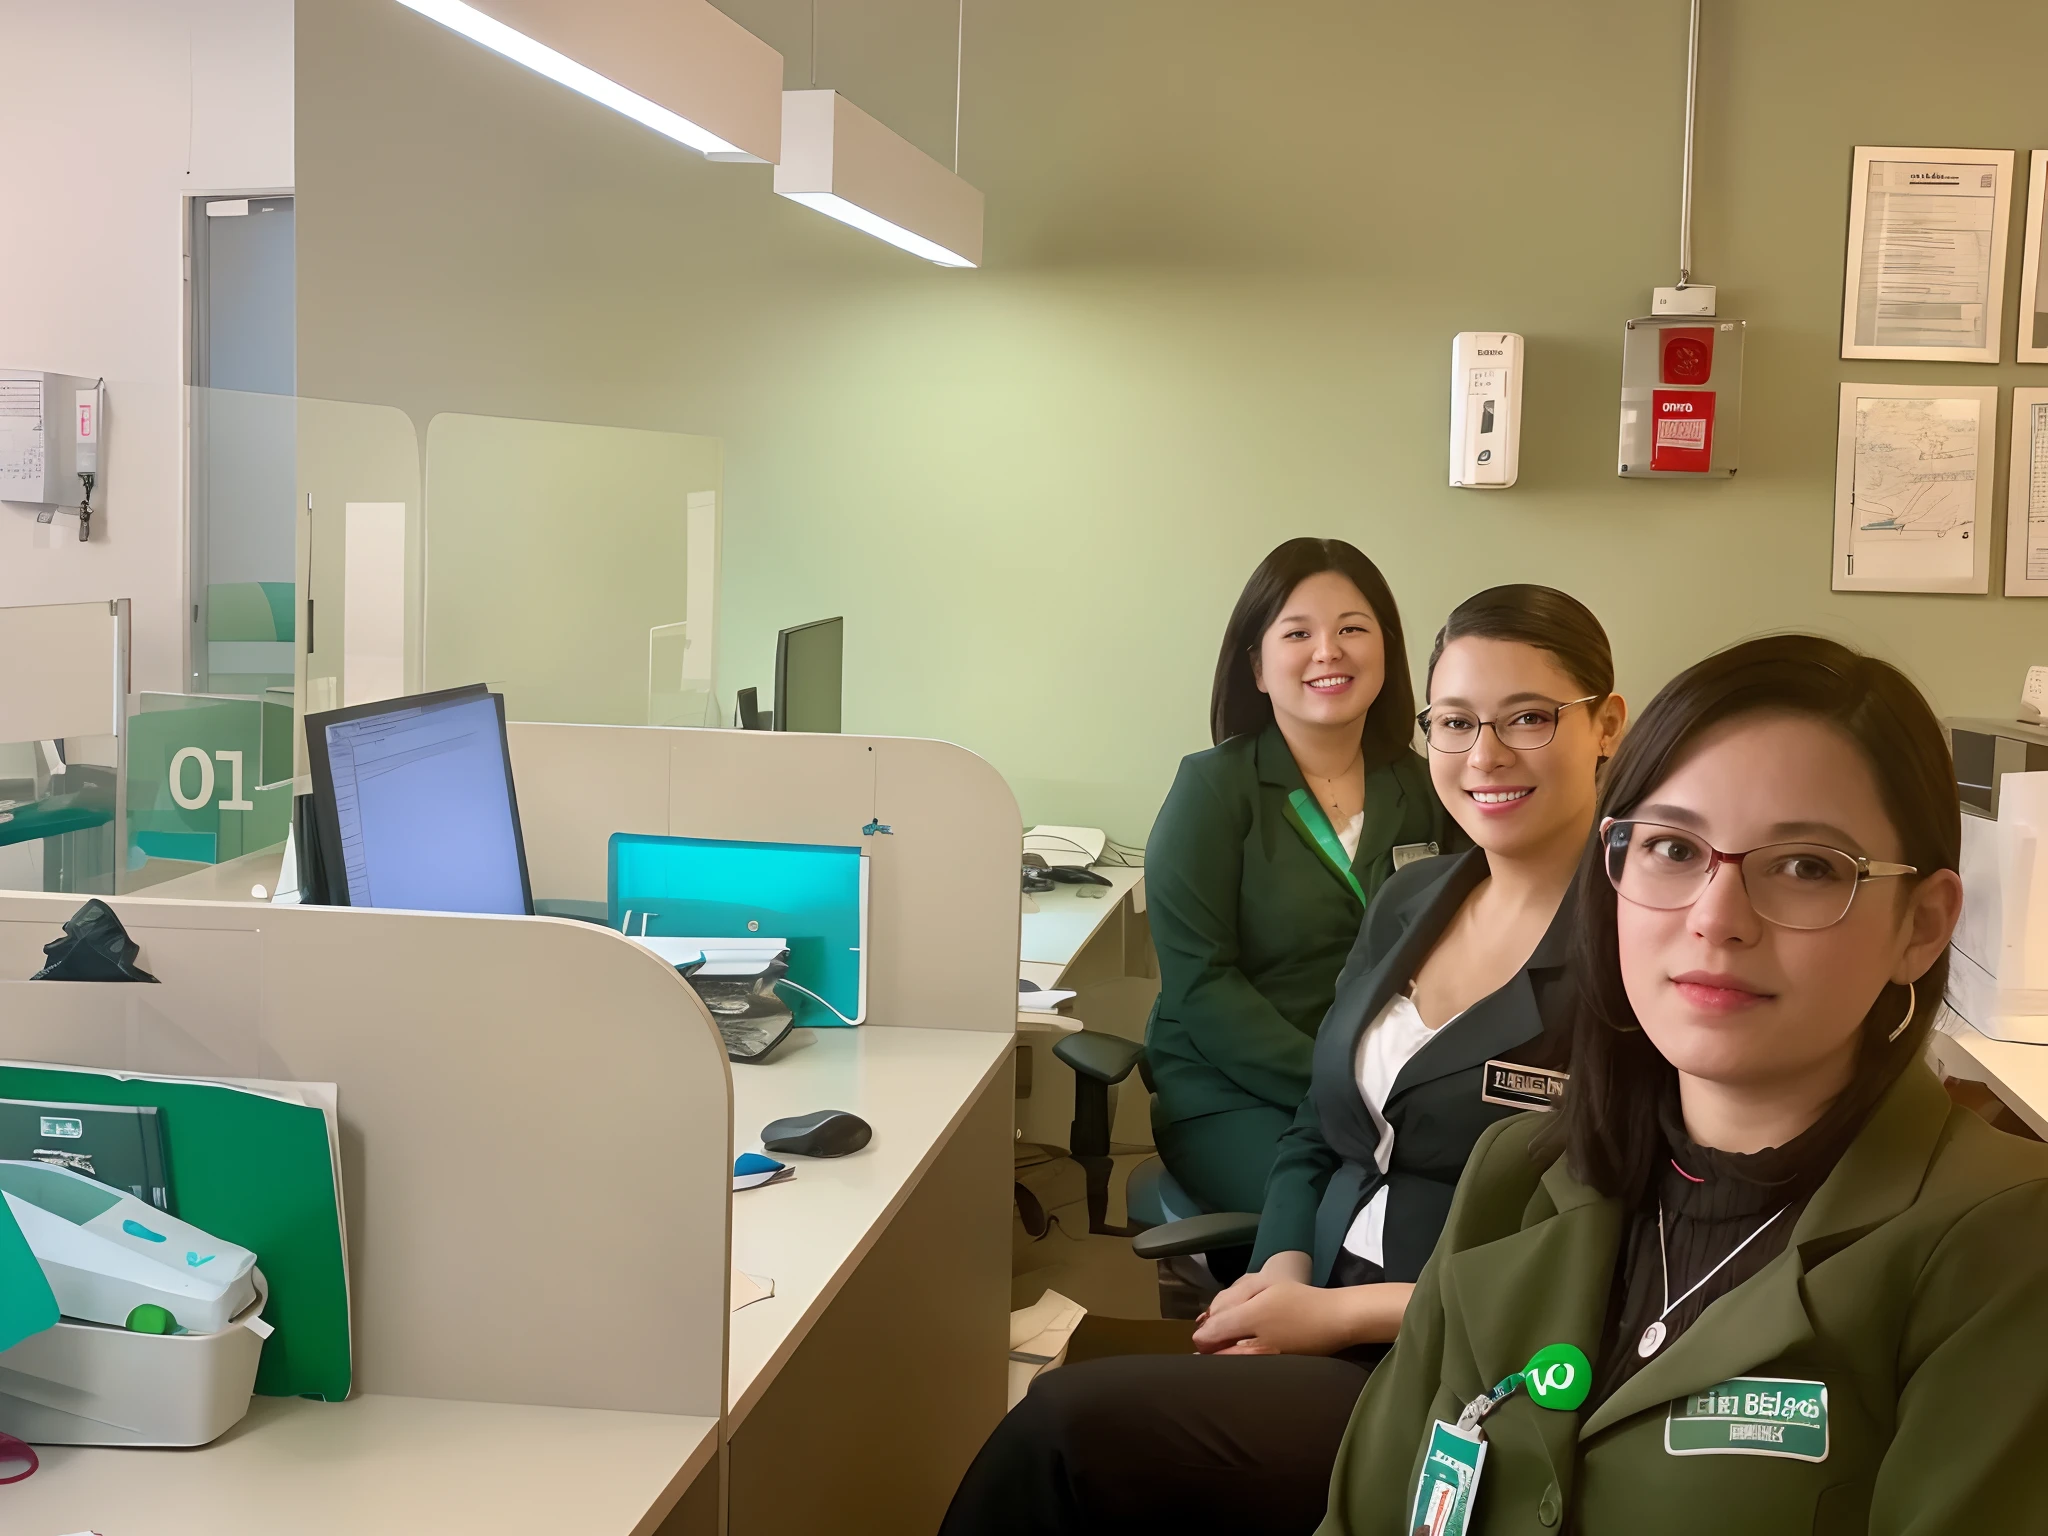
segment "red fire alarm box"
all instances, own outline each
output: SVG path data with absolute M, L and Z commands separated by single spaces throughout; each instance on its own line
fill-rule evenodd
M 1635 318 L 1624 323 L 1617 468 L 1621 476 L 1701 481 L 1737 473 L 1742 421 L 1742 367 L 1746 329 L 1744 321 L 1705 316 Z
M 1660 337 L 1660 383 L 1694 388 L 1707 385 L 1713 373 L 1714 330 L 1710 327 L 1680 327 L 1663 330 Z
M 1711 466 L 1716 395 L 1711 389 L 1657 389 L 1652 392 L 1653 430 L 1651 469 L 1660 471 L 1707 472 Z

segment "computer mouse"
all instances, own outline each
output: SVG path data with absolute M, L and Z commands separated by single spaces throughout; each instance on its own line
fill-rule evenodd
M 846 1111 L 826 1110 L 770 1122 L 762 1131 L 762 1145 L 770 1152 L 785 1152 L 814 1157 L 839 1157 L 855 1152 L 867 1146 L 872 1138 L 872 1127 L 858 1116 Z
M 1090 869 L 1070 866 L 1054 866 L 1045 871 L 1050 880 L 1064 884 L 1089 884 L 1108 887 L 1112 885 L 1112 880 Z

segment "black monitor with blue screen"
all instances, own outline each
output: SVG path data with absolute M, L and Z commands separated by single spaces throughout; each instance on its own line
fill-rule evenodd
M 314 806 L 332 902 L 351 906 L 464 913 L 532 914 L 533 906 L 507 746 L 502 697 L 476 686 L 387 700 L 306 717 Z

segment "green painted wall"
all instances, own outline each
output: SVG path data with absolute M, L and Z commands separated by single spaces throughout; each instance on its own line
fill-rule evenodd
M 1353 538 L 1388 570 L 1418 654 L 1452 602 L 1504 579 L 1551 581 L 1587 599 L 1612 629 L 1625 689 L 1638 701 L 1705 649 L 1769 628 L 1818 627 L 1901 661 L 1950 713 L 2004 710 L 2030 661 L 2048 661 L 2048 605 L 2001 598 L 1831 595 L 1829 559 L 1837 382 L 2048 383 L 2048 367 L 1843 363 L 1837 356 L 1849 160 L 1855 143 L 2048 146 L 2037 61 L 2048 56 L 2048 8 L 2018 0 L 1951 0 L 1934 44 L 1906 0 L 1708 0 L 1702 71 L 1696 270 L 1750 326 L 1742 474 L 1722 485 L 1625 484 L 1613 475 L 1621 322 L 1674 276 L 1684 0 L 1480 0 L 1456 7 L 1358 0 L 970 0 L 962 171 L 988 194 L 987 269 L 936 270 L 770 195 L 766 168 L 712 165 L 473 48 L 387 0 L 301 0 L 298 39 L 301 390 L 404 407 L 538 417 L 711 434 L 727 444 L 721 691 L 768 681 L 779 625 L 846 613 L 848 730 L 949 736 L 987 755 L 1013 782 L 1027 818 L 1086 822 L 1141 838 L 1180 754 L 1204 745 L 1206 688 L 1224 613 L 1253 562 L 1279 538 L 1310 532 Z M 817 75 L 940 155 L 951 153 L 951 0 L 821 0 Z M 1502 494 L 1444 486 L 1448 345 L 1455 330 L 1503 327 L 1529 338 L 1522 483 Z M 730 11 L 785 52 L 794 85 L 808 83 L 809 8 L 801 0 L 731 0 Z M 2007 301 L 2019 280 L 2017 208 Z

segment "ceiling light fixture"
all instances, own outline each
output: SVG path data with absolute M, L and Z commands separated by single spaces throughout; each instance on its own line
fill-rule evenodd
M 772 163 L 780 158 L 783 62 L 780 54 L 704 0 L 479 0 L 399 0 L 413 10 L 712 159 Z
M 832 90 L 784 91 L 783 95 L 781 155 L 774 177 L 775 192 L 926 259 L 950 267 L 977 268 L 982 256 L 984 198 L 976 188 Z

